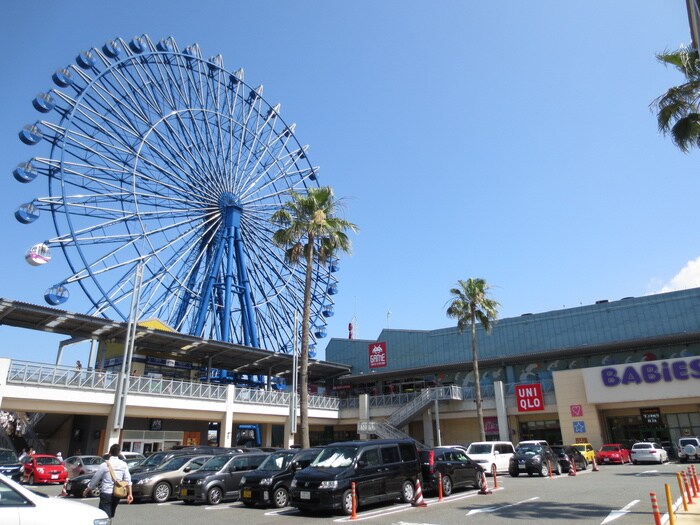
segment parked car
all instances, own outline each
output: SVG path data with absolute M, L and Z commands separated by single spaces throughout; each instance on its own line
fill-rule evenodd
M 441 475 L 442 485 L 442 492 L 444 496 L 450 496 L 455 488 L 467 487 L 482 488 L 484 467 L 468 457 L 462 450 L 453 448 L 439 447 L 434 449 L 419 451 L 423 484 L 426 491 L 434 492 L 438 491 Z
M 301 450 L 279 450 L 269 455 L 257 469 L 244 475 L 241 480 L 240 491 L 240 500 L 247 506 L 253 506 L 259 504 L 267 506 L 271 505 L 276 508 L 281 508 L 289 505 L 291 482 L 296 472 L 308 466 L 317 457 L 321 450 L 319 447 Z
M 44 454 L 35 454 L 26 459 L 23 466 L 22 482 L 30 484 L 45 483 L 65 483 L 68 476 L 64 463 L 60 459 L 54 455 Z
M 187 504 L 206 502 L 211 505 L 216 505 L 224 501 L 230 501 L 238 499 L 241 478 L 245 475 L 258 468 L 269 454 L 265 452 L 249 452 L 245 453 L 224 454 L 214 456 L 202 465 L 200 469 L 183 477 L 179 494 L 179 498 Z
M 85 474 L 94 473 L 105 460 L 101 456 L 87 455 L 70 456 L 64 460 L 64 464 L 68 473 L 68 477 L 73 478 Z
M 536 440 L 524 440 L 519 442 L 518 446 L 525 445 L 536 445 L 549 446 L 548 442 L 545 440 L 534 439 Z
M 0 449 L 0 473 L 16 481 L 20 481 L 22 476 L 23 466 L 19 460 L 15 451 L 11 449 L 4 449 Z
M 352 513 L 351 483 L 356 482 L 357 507 L 372 503 L 391 501 L 400 499 L 404 502 L 412 502 L 415 492 L 415 485 L 421 469 L 415 442 L 408 439 L 381 440 L 340 442 L 325 446 L 310 466 L 296 473 L 291 484 L 291 504 L 303 512 L 322 510 L 339 510 L 348 515 Z
M 68 479 L 65 485 L 65 489 L 67 494 L 72 497 L 81 498 L 85 497 L 84 492 L 92 478 L 94 473 L 83 475 Z M 100 495 L 100 488 L 99 485 L 90 492 L 89 496 L 96 497 Z
M 640 442 L 634 444 L 630 452 L 630 456 L 634 464 L 638 464 L 640 462 L 653 462 L 661 464 L 668 461 L 668 453 L 660 444 L 653 442 Z
M 700 437 L 681 437 L 678 442 L 678 458 L 681 463 L 684 463 L 691 460 L 700 461 Z
M 509 467 L 509 462 L 515 451 L 512 443 L 508 441 L 487 441 L 485 442 L 474 442 L 470 444 L 466 451 L 467 455 L 473 460 L 484 468 L 487 474 L 490 475 L 494 468 L 499 472 L 507 472 Z
M 577 471 L 582 470 L 586 470 L 588 463 L 583 454 L 577 449 L 572 446 L 554 445 L 551 448 L 557 456 L 558 458 L 561 471 L 566 473 L 570 471 L 572 462 L 575 464 Z
M 666 451 L 668 455 L 668 460 L 673 460 L 678 459 L 677 451 L 671 441 L 661 441 L 660 444 Z
M 105 512 L 93 506 L 73 501 L 69 501 L 64 498 L 50 498 L 27 489 L 5 476 L 0 474 L 0 522 L 4 525 L 45 524 L 58 525 L 109 525 L 110 520 Z
M 514 454 L 509 463 L 509 474 L 515 478 L 521 473 L 527 473 L 530 477 L 536 473 L 543 477 L 549 475 L 550 470 L 557 475 L 562 473 L 558 458 L 548 445 L 521 442 L 517 447 Z
M 620 444 L 603 444 L 596 456 L 597 464 L 618 463 L 622 464 L 631 462 L 629 452 L 629 450 L 625 448 Z
M 577 443 L 569 445 L 573 448 L 579 451 L 585 458 L 588 463 L 589 464 L 593 463 L 596 455 L 595 450 L 592 445 L 593 444 L 587 443 Z
M 210 454 L 200 455 L 185 455 L 177 456 L 164 463 L 157 469 L 151 471 L 138 473 L 131 476 L 132 482 L 132 492 L 134 499 L 138 501 L 151 500 L 158 503 L 163 503 L 179 494 L 182 478 L 189 473 L 196 471 L 208 460 L 214 456 Z
M 176 450 L 168 450 L 155 452 L 146 458 L 136 466 L 129 469 L 132 475 L 137 474 L 142 472 L 146 472 L 158 469 L 161 465 L 173 458 L 179 456 L 191 456 L 193 452 L 182 449 L 178 449 Z

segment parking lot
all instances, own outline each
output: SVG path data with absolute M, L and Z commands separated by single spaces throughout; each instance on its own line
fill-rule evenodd
M 674 499 L 679 496 L 676 473 L 688 466 L 672 463 L 660 465 L 643 464 L 603 465 L 598 472 L 593 472 L 590 467 L 574 476 L 564 475 L 544 478 L 524 476 L 513 478 L 506 475 L 497 477 L 498 487 L 494 489 L 493 478 L 487 478 L 492 494 L 484 495 L 473 489 L 456 491 L 453 495 L 440 501 L 432 494 L 425 495 L 426 508 L 397 503 L 359 509 L 356 520 L 374 524 L 421 524 L 462 525 L 467 521 L 471 523 L 500 524 L 517 522 L 526 523 L 562 523 L 574 521 L 578 524 L 595 524 L 636 525 L 653 524 L 649 492 L 657 493 L 662 514 L 666 511 L 664 483 L 670 484 Z M 340 523 L 352 521 L 350 517 L 330 514 L 302 514 L 293 508 L 278 509 L 248 508 L 239 502 L 216 505 L 185 505 L 177 500 L 162 504 L 146 503 L 119 506 L 114 522 L 132 525 L 169 525 L 173 523 L 185 523 L 189 525 L 226 524 L 243 521 L 248 525 L 295 523 L 306 525 L 310 522 L 325 523 Z M 33 487 L 38 491 L 53 496 L 60 494 L 61 486 Z M 96 507 L 97 498 L 81 500 Z

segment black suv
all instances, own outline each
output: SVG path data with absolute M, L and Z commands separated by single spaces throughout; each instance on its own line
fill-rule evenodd
M 211 505 L 215 505 L 227 500 L 236 500 L 239 496 L 239 490 L 241 478 L 260 466 L 269 454 L 265 452 L 248 452 L 214 456 L 202 465 L 200 469 L 183 477 L 181 482 L 179 498 L 187 504 L 205 502 Z
M 14 450 L 8 449 L 0 449 L 0 473 L 16 481 L 19 481 L 22 475 L 23 467 L 18 458 Z
M 290 485 L 295 473 L 299 470 L 305 468 L 317 457 L 321 450 L 320 447 L 302 450 L 280 450 L 273 453 L 255 470 L 243 476 L 240 487 L 240 500 L 247 506 L 253 506 L 259 504 L 281 508 L 289 504 Z
M 536 473 L 543 477 L 549 475 L 550 470 L 557 475 L 561 473 L 561 468 L 558 457 L 548 445 L 529 443 L 525 444 L 521 443 L 515 450 L 515 453 L 509 461 L 509 474 L 515 478 L 521 473 L 527 473 L 530 477 Z
M 421 469 L 415 442 L 411 440 L 380 440 L 340 442 L 325 446 L 310 466 L 296 473 L 292 481 L 291 504 L 302 511 L 321 510 L 339 510 L 349 515 L 352 511 L 351 483 L 355 482 L 356 487 L 357 507 L 369 504 L 400 499 L 407 503 L 413 501 L 416 482 L 420 475 Z

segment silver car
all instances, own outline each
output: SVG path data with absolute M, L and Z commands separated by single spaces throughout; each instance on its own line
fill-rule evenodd
M 177 497 L 183 476 L 200 468 L 208 459 L 213 458 L 212 454 L 200 455 L 179 455 L 164 463 L 154 470 L 132 474 L 132 491 L 134 499 L 138 501 L 149 500 L 162 504 L 171 498 Z
M 68 478 L 71 479 L 86 474 L 94 474 L 104 461 L 103 457 L 92 455 L 78 455 L 69 457 L 64 460 L 64 464 L 68 473 Z
M 639 443 L 635 443 L 630 451 L 630 457 L 634 464 L 638 464 L 640 462 L 652 462 L 661 464 L 668 461 L 668 453 L 660 444 L 653 442 L 641 442 Z

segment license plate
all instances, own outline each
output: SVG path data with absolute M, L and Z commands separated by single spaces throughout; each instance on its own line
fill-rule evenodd
M 611 460 L 608 458 L 604 458 L 604 462 L 608 462 Z
M 309 500 L 311 499 L 310 492 L 308 491 L 301 491 L 300 494 L 300 499 L 305 500 Z
M 519 466 L 519 470 L 526 470 L 526 465 L 524 464 L 520 464 Z
M 59 475 L 58 477 L 58 474 L 52 474 L 51 477 L 51 479 L 58 479 Z
M 186 497 L 187 495 L 187 489 L 181 489 L 180 494 L 181 497 Z
M 251 490 L 243 490 L 242 493 L 242 497 L 245 498 L 250 498 L 252 497 L 252 493 Z

